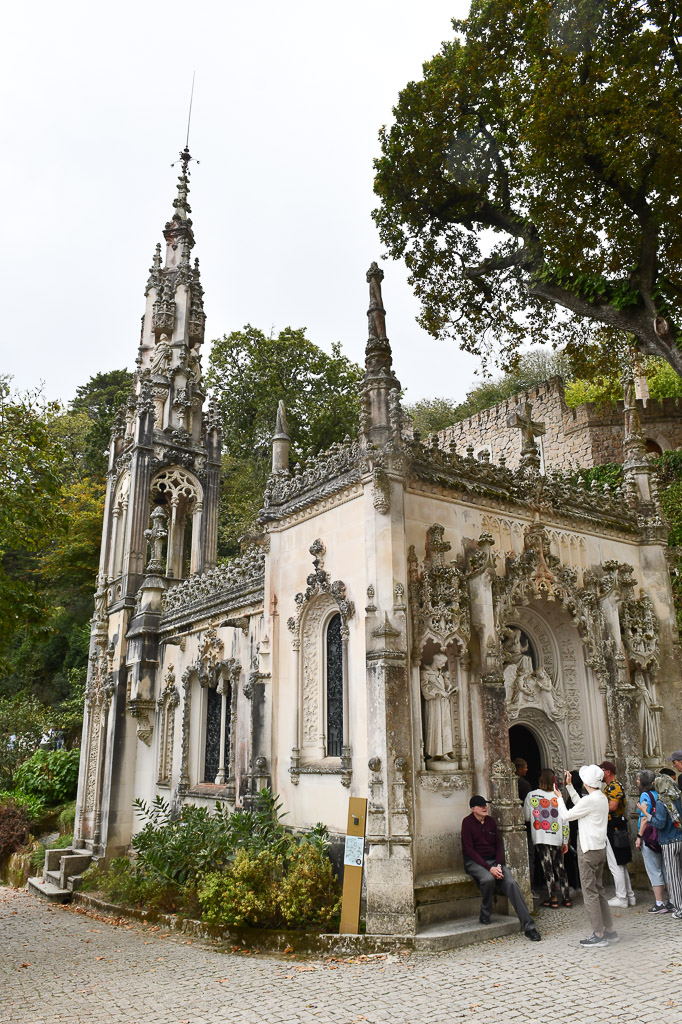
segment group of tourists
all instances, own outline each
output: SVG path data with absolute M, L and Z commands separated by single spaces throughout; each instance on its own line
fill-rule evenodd
M 572 845 L 571 828 L 577 826 L 575 840 L 580 888 L 592 933 L 579 941 L 582 947 L 603 947 L 620 941 L 611 917 L 611 908 L 626 908 L 637 903 L 626 864 L 632 859 L 626 816 L 626 796 L 613 762 L 606 760 L 599 764 L 584 765 L 576 772 L 564 772 L 564 781 L 570 808 L 566 803 L 552 769 L 542 770 L 535 790 L 525 779 L 524 762 L 516 762 L 519 795 L 523 803 L 534 860 L 542 874 L 548 894 L 542 906 L 572 908 L 568 875 L 564 859 Z M 682 749 L 670 756 L 675 772 L 666 768 L 657 773 L 643 768 L 636 777 L 639 792 L 636 849 L 640 850 L 655 899 L 648 913 L 668 914 L 682 920 Z M 476 880 L 481 892 L 480 923 L 490 923 L 496 886 L 510 900 L 526 935 L 532 942 L 542 939 L 511 870 L 506 865 L 500 833 L 488 810 L 489 801 L 477 794 L 470 798 L 471 813 L 462 821 L 462 846 L 465 870 Z M 607 901 L 602 876 L 607 864 L 614 880 L 615 895 Z

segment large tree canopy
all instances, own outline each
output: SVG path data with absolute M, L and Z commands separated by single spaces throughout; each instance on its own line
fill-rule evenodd
M 271 443 L 279 400 L 284 401 L 292 445 L 290 458 L 293 464 L 357 432 L 359 420 L 359 387 L 362 376 L 361 368 L 342 355 L 338 344 L 328 354 L 305 337 L 305 329 L 285 328 L 276 335 L 267 336 L 259 329 L 248 325 L 213 342 L 206 379 L 219 404 L 223 428 L 223 457 L 219 530 L 219 553 L 226 556 L 238 549 L 238 537 L 248 530 L 261 503 L 271 463 Z
M 553 328 L 561 324 L 561 340 L 575 353 L 604 326 L 633 334 L 642 353 L 663 357 L 682 376 L 682 160 L 682 6 L 678 0 L 473 0 L 469 18 L 454 22 L 455 38 L 424 66 L 424 81 L 409 84 L 400 95 L 393 126 L 381 132 L 382 155 L 376 162 L 375 190 L 382 203 L 374 215 L 391 255 L 405 258 L 422 305 L 421 324 L 435 336 L 456 338 L 464 349 L 487 356 L 496 344 L 508 364 L 521 341 L 551 341 Z

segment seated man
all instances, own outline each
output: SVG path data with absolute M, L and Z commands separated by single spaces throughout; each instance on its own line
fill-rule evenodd
M 511 902 L 527 937 L 532 941 L 540 941 L 541 937 L 510 869 L 505 866 L 502 841 L 495 821 L 488 813 L 488 801 L 480 795 L 473 795 L 468 803 L 473 812 L 462 821 L 461 839 L 465 870 L 475 879 L 481 891 L 482 899 L 479 921 L 483 924 L 490 923 L 495 885 L 499 884 L 501 891 Z

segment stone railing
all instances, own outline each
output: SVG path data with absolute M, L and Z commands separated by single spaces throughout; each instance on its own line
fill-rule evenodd
M 227 564 L 217 567 L 202 575 L 193 576 L 169 589 L 163 596 L 162 601 L 163 614 L 167 615 L 209 598 L 225 593 L 250 583 L 254 583 L 264 577 L 265 567 L 265 552 L 262 547 L 255 545 L 246 550 L 244 554 L 235 558 Z
M 281 471 L 270 476 L 267 484 L 259 517 L 261 522 L 279 518 L 294 506 L 307 504 L 345 484 L 349 477 L 357 478 L 361 452 L 359 443 L 347 437 L 343 443 L 335 443 L 327 450 L 307 460 L 304 468 L 297 464 L 292 475 L 289 471 Z
M 474 458 L 474 449 L 469 445 L 465 455 L 438 447 L 438 438 L 434 436 L 432 443 L 412 440 L 404 443 L 411 473 L 418 478 L 446 487 L 503 501 L 525 504 L 537 508 L 543 507 L 558 513 L 628 531 L 637 531 L 637 522 L 634 508 L 623 488 L 611 489 L 607 486 L 601 489 L 588 485 L 579 474 L 570 475 L 553 470 L 544 475 L 528 468 L 508 469 L 505 464 L 495 465 L 485 459 L 481 461 Z

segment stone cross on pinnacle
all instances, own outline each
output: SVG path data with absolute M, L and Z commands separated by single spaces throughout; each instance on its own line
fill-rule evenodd
M 522 407 L 509 415 L 507 419 L 508 426 L 520 428 L 523 440 L 521 454 L 523 463 L 531 460 L 539 465 L 538 451 L 534 438 L 545 434 L 545 423 L 535 422 L 532 418 L 532 406 L 527 401 Z

